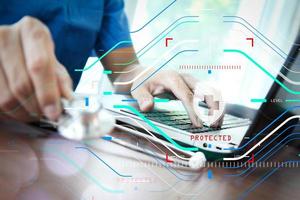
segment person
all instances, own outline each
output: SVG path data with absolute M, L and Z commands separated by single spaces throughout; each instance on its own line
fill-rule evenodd
M 73 69 L 82 68 L 93 51 L 100 56 L 121 41 L 131 41 L 128 23 L 124 10 L 124 0 L 55 1 L 49 0 L 40 1 L 30 0 L 20 2 L 16 0 L 2 0 L 0 7 L 0 87 L 2 91 L 0 97 L 0 103 L 1 117 L 7 117 L 26 122 L 33 121 L 44 115 L 51 120 L 56 120 L 62 112 L 60 98 L 72 98 L 72 89 L 78 84 L 81 73 Z M 193 108 L 193 89 L 197 80 L 191 76 L 179 74 L 175 71 L 162 71 L 141 85 L 138 89 L 131 93 L 133 97 L 137 99 L 140 110 L 149 112 L 153 107 L 153 96 L 169 91 L 173 93 L 183 103 L 194 126 L 201 127 L 203 123 L 196 114 Z M 113 71 L 121 69 L 125 71 L 132 70 L 132 73 L 124 74 L 112 74 L 109 78 L 113 81 L 129 81 L 144 69 L 137 61 L 121 68 L 113 64 L 117 61 L 130 61 L 136 57 L 132 44 L 127 43 L 118 46 L 100 61 L 105 69 Z M 146 76 L 130 84 L 117 87 L 117 91 L 128 91 Z M 214 106 L 212 102 L 205 102 Z

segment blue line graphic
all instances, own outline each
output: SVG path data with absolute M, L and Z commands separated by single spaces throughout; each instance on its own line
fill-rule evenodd
M 103 136 L 101 137 L 103 140 L 110 141 L 113 139 L 112 136 Z
M 299 140 L 300 138 L 300 137 L 296 137 L 291 139 L 290 139 L 283 143 L 282 144 L 280 147 L 270 154 L 263 160 L 266 160 L 270 158 L 270 157 L 280 150 L 287 144 L 292 141 L 297 140 Z M 254 172 L 256 168 L 252 168 L 248 173 L 248 174 L 243 177 L 245 178 L 250 175 Z M 296 136 L 300 135 L 300 134 L 295 134 L 292 136 L 294 136 L 297 135 Z
M 102 189 L 107 192 L 119 194 L 117 193 L 124 193 L 124 191 L 122 190 L 116 190 L 108 188 L 104 186 L 103 185 L 97 178 L 93 176 L 76 164 L 76 163 L 63 153 L 58 151 L 55 149 L 54 149 L 47 148 L 42 150 L 48 153 L 52 153 L 60 157 L 66 161 L 70 164 L 75 168 L 88 179 L 96 185 Z
M 151 190 L 148 192 L 166 192 L 172 189 L 179 183 L 180 183 L 180 180 L 177 180 L 175 183 L 168 187 L 164 189 L 160 190 Z
M 157 154 L 154 152 L 144 148 L 144 150 L 150 152 L 150 154 L 154 154 L 151 157 L 154 159 L 166 168 L 168 171 L 179 179 L 183 181 L 193 181 L 197 179 L 199 177 L 195 177 L 195 175 L 190 175 L 192 174 L 186 175 L 181 173 L 177 171 L 171 167 L 168 167 L 170 166 L 159 159 L 157 158 Z M 179 175 L 184 176 L 190 177 L 193 176 L 192 178 L 186 179 L 180 177 Z
M 137 29 L 130 32 L 131 33 L 135 33 L 141 30 L 147 26 L 149 24 L 160 15 L 175 3 L 177 0 L 175 0 L 172 2 L 162 10 L 156 15 L 141 27 Z
M 228 23 L 228 22 L 232 23 L 236 23 L 241 25 L 245 27 L 245 28 L 251 32 L 258 38 L 263 42 L 275 52 L 282 58 L 285 60 L 286 58 L 285 56 L 281 56 L 283 55 L 281 54 L 270 45 L 267 43 L 259 36 L 245 25 L 243 23 L 236 21 L 224 21 L 222 22 Z
M 248 21 L 241 17 L 237 16 L 223 16 L 223 18 L 236 18 L 241 20 L 246 23 L 246 25 L 241 22 L 237 21 L 230 20 L 225 21 L 225 20 L 222 22 L 228 22 L 237 23 L 243 26 L 251 32 L 263 42 L 273 50 L 281 57 L 285 60 L 288 58 L 289 58 L 293 60 L 297 59 L 290 56 L 286 53 L 279 47 L 275 44 L 263 34 L 248 22 Z M 273 48 L 265 41 L 261 38 L 262 37 L 270 43 L 278 50 L 281 52 L 282 53 L 280 53 Z M 258 33 L 261 37 L 260 37 L 250 29 L 246 26 L 248 25 L 249 26 Z M 291 63 L 291 61 L 287 61 L 290 63 Z M 284 54 L 284 56 L 281 55 Z
M 262 151 L 273 142 L 279 137 L 283 134 L 289 129 L 296 127 L 300 127 L 300 125 L 291 125 L 281 132 L 269 142 L 265 145 L 257 152 L 254 155 L 254 157 L 258 156 L 261 151 Z M 241 168 L 247 165 L 247 160 L 245 163 L 239 166 L 227 167 L 225 166 L 224 168 L 236 169 Z M 251 158 L 248 159 L 248 160 L 249 161 Z M 257 161 L 259 161 L 258 159 Z
M 224 17 L 241 19 L 243 21 L 249 26 L 253 29 L 258 33 L 265 39 L 269 42 L 286 56 L 287 56 L 287 53 L 286 53 L 280 48 L 269 39 L 263 34 L 248 22 L 248 21 L 241 17 L 237 16 L 222 16 Z
M 274 146 L 269 151 L 256 161 L 257 162 L 259 162 L 261 160 L 270 153 L 273 153 L 268 156 L 269 157 L 275 153 L 283 147 L 284 145 L 280 148 L 279 147 L 276 151 L 272 151 L 276 148 L 280 145 L 281 145 L 281 143 L 283 140 L 279 143 L 278 143 Z M 252 168 L 253 167 L 248 167 L 248 168 L 244 170 L 240 173 L 236 174 L 226 174 L 223 176 L 231 177 L 240 176 L 244 174 Z M 299 135 L 299 133 L 294 133 L 284 138 L 284 140 L 285 140 L 290 137 L 295 135 Z M 289 139 L 288 143 L 290 141 Z M 292 140 L 294 140 L 293 138 Z
M 137 102 L 137 99 L 123 99 L 120 101 L 125 102 Z
M 80 71 L 80 72 L 88 70 L 94 66 L 95 64 L 101 60 L 107 55 L 115 49 L 120 45 L 125 44 L 132 44 L 132 41 L 121 41 L 117 43 L 106 52 L 100 57 L 90 65 L 85 67 L 82 69 L 76 69 L 73 71 Z
M 85 106 L 88 107 L 89 105 L 89 97 L 85 97 Z
M 208 179 L 213 179 L 213 173 L 211 169 L 210 168 L 207 172 Z
M 186 23 L 194 23 L 194 22 L 198 23 L 200 21 L 185 21 L 181 22 L 175 25 L 173 28 L 163 35 L 153 44 L 143 52 L 135 58 L 128 62 L 119 63 L 115 63 L 114 65 L 119 66 L 126 66 L 135 62 L 136 61 L 146 53 L 153 47 L 169 34 L 171 32 L 179 26 Z M 146 45 L 143 49 L 147 46 L 149 45 Z M 142 51 L 140 50 L 138 53 L 139 53 Z
M 137 50 L 137 54 L 138 54 L 143 50 L 150 44 L 154 41 L 160 36 L 167 30 L 175 24 L 182 19 L 187 18 L 191 18 L 200 17 L 198 16 L 184 16 L 180 18 L 179 18 L 176 20 L 170 25 L 159 34 L 146 45 L 141 49 L 138 51 Z M 180 23 L 181 24 L 189 22 L 194 22 L 192 21 L 185 21 Z M 180 24 L 176 25 L 179 26 L 179 25 Z M 171 31 L 167 32 L 170 33 L 170 32 Z
M 269 124 L 259 132 L 252 138 L 247 142 L 245 144 L 238 148 L 223 148 L 226 150 L 240 150 L 244 148 L 250 143 L 253 141 L 266 130 L 269 128 L 282 117 L 287 113 L 290 111 L 295 110 L 300 108 L 300 106 L 293 106 L 288 108 L 281 114 L 276 118 Z
M 124 177 L 133 177 L 130 175 L 123 175 L 118 172 L 114 169 L 102 159 L 95 153 L 93 151 L 86 147 L 74 147 L 77 149 L 82 149 L 86 150 L 99 160 L 103 163 L 109 168 L 116 174 L 119 176 Z
M 298 160 L 289 160 L 291 161 L 286 161 L 282 163 L 281 164 L 281 165 L 276 168 L 275 168 L 268 172 L 264 175 L 254 184 L 244 192 L 242 194 L 238 199 L 245 199 L 248 194 L 254 190 L 267 179 L 282 167 L 286 164 L 289 163 L 299 163 L 300 161 Z

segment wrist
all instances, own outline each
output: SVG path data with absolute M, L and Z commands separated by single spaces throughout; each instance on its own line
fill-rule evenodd
M 138 63 L 134 63 L 123 68 L 122 71 L 120 71 L 114 81 L 115 90 L 118 92 L 129 92 L 130 94 L 130 91 L 135 80 L 138 75 L 143 71 L 144 67 Z M 118 84 L 118 83 L 122 83 L 123 84 Z

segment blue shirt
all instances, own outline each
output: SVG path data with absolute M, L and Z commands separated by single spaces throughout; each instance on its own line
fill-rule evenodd
M 72 78 L 75 87 L 79 81 L 82 72 L 75 72 L 74 69 L 83 68 L 91 52 L 95 51 L 101 54 L 108 50 L 117 43 L 123 40 L 131 40 L 126 16 L 124 12 L 124 4 L 123 0 L 23 0 L 0 0 L 0 25 L 8 24 L 12 24 L 18 21 L 24 16 L 28 15 L 37 18 L 45 24 L 46 24 L 50 31 L 55 44 L 55 53 L 59 61 L 66 67 Z

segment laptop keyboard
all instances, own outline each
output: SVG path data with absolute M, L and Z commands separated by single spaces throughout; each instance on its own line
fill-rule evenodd
M 207 132 L 225 129 L 230 128 L 237 127 L 250 124 L 250 123 L 249 119 L 245 119 L 226 114 L 225 113 L 223 124 L 220 128 L 213 128 L 208 126 L 204 123 L 203 127 L 201 128 L 197 128 L 193 126 L 189 118 L 189 117 L 185 111 L 163 111 L 159 110 L 161 111 L 142 112 L 143 115 L 147 118 L 153 121 L 163 124 L 182 130 L 192 133 L 198 133 Z M 122 110 L 126 113 L 127 111 Z

